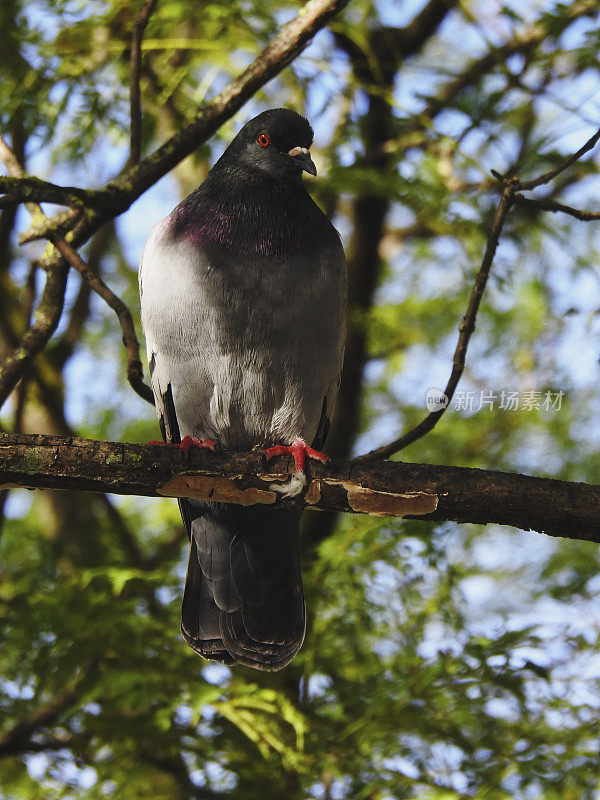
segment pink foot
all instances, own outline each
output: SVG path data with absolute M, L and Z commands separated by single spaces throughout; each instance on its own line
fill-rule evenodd
M 329 456 L 308 446 L 304 439 L 296 438 L 291 446 L 278 445 L 264 450 L 267 461 L 274 457 L 281 455 L 294 455 L 295 467 L 297 471 L 304 471 L 305 461 L 306 456 L 325 464 L 329 461 Z
M 278 445 L 265 449 L 264 453 L 267 461 L 274 457 L 281 455 L 293 455 L 295 464 L 295 472 L 288 484 L 284 485 L 280 484 L 272 484 L 270 488 L 287 496 L 292 497 L 300 493 L 303 488 L 306 484 L 305 465 L 305 460 L 307 456 L 311 459 L 320 461 L 325 464 L 329 461 L 329 456 L 308 446 L 304 440 L 298 438 L 294 440 L 291 446 Z
M 178 446 L 183 450 L 186 458 L 189 458 L 189 453 L 193 447 L 208 449 L 214 452 L 216 444 L 214 440 L 207 439 L 203 440 L 186 435 Z
M 165 442 L 153 440 L 147 443 L 154 445 L 162 445 L 178 447 L 184 452 L 186 458 L 189 458 L 189 454 L 193 447 L 208 449 L 215 452 L 216 442 L 210 439 L 202 440 L 198 438 L 186 435 L 180 443 Z

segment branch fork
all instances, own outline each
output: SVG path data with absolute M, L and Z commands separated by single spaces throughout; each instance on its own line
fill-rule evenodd
M 534 179 L 523 181 L 513 175 L 503 175 L 495 170 L 491 170 L 491 174 L 497 179 L 501 188 L 501 194 L 487 242 L 481 265 L 476 277 L 466 312 L 458 326 L 459 336 L 453 359 L 452 371 L 444 392 L 446 403 L 438 409 L 429 413 L 418 425 L 387 445 L 378 448 L 356 458 L 355 463 L 363 463 L 388 458 L 414 442 L 433 429 L 449 406 L 465 367 L 466 354 L 471 335 L 474 331 L 476 318 L 485 289 L 499 241 L 507 217 L 514 204 L 532 207 L 539 210 L 562 211 L 583 220 L 593 220 L 600 219 L 600 212 L 584 212 L 553 201 L 526 198 L 518 192 L 534 189 L 550 182 L 594 147 L 600 139 L 600 129 L 577 152 L 569 156 L 555 168 Z

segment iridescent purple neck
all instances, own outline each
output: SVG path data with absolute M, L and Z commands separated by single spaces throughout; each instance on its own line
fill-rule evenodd
M 278 259 L 304 254 L 308 256 L 333 235 L 337 234 L 312 200 L 303 185 L 269 181 L 245 181 L 238 175 L 209 179 L 173 210 L 169 218 L 169 227 L 173 236 L 182 236 L 199 248 L 216 249 L 242 255 L 258 255 Z

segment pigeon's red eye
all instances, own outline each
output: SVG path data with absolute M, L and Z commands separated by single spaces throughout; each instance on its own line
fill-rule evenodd
M 265 133 L 262 133 L 258 135 L 257 139 L 257 143 L 262 147 L 266 147 L 270 144 L 270 140 L 269 136 Z

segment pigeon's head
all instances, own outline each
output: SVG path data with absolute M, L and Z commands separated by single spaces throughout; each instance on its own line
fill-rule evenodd
M 313 130 L 306 119 L 294 111 L 281 108 L 263 112 L 245 124 L 224 154 L 224 160 L 230 162 L 234 160 L 245 167 L 262 171 L 275 178 L 299 180 L 303 171 L 316 175 L 316 168 L 311 158 L 309 150 L 313 140 Z

